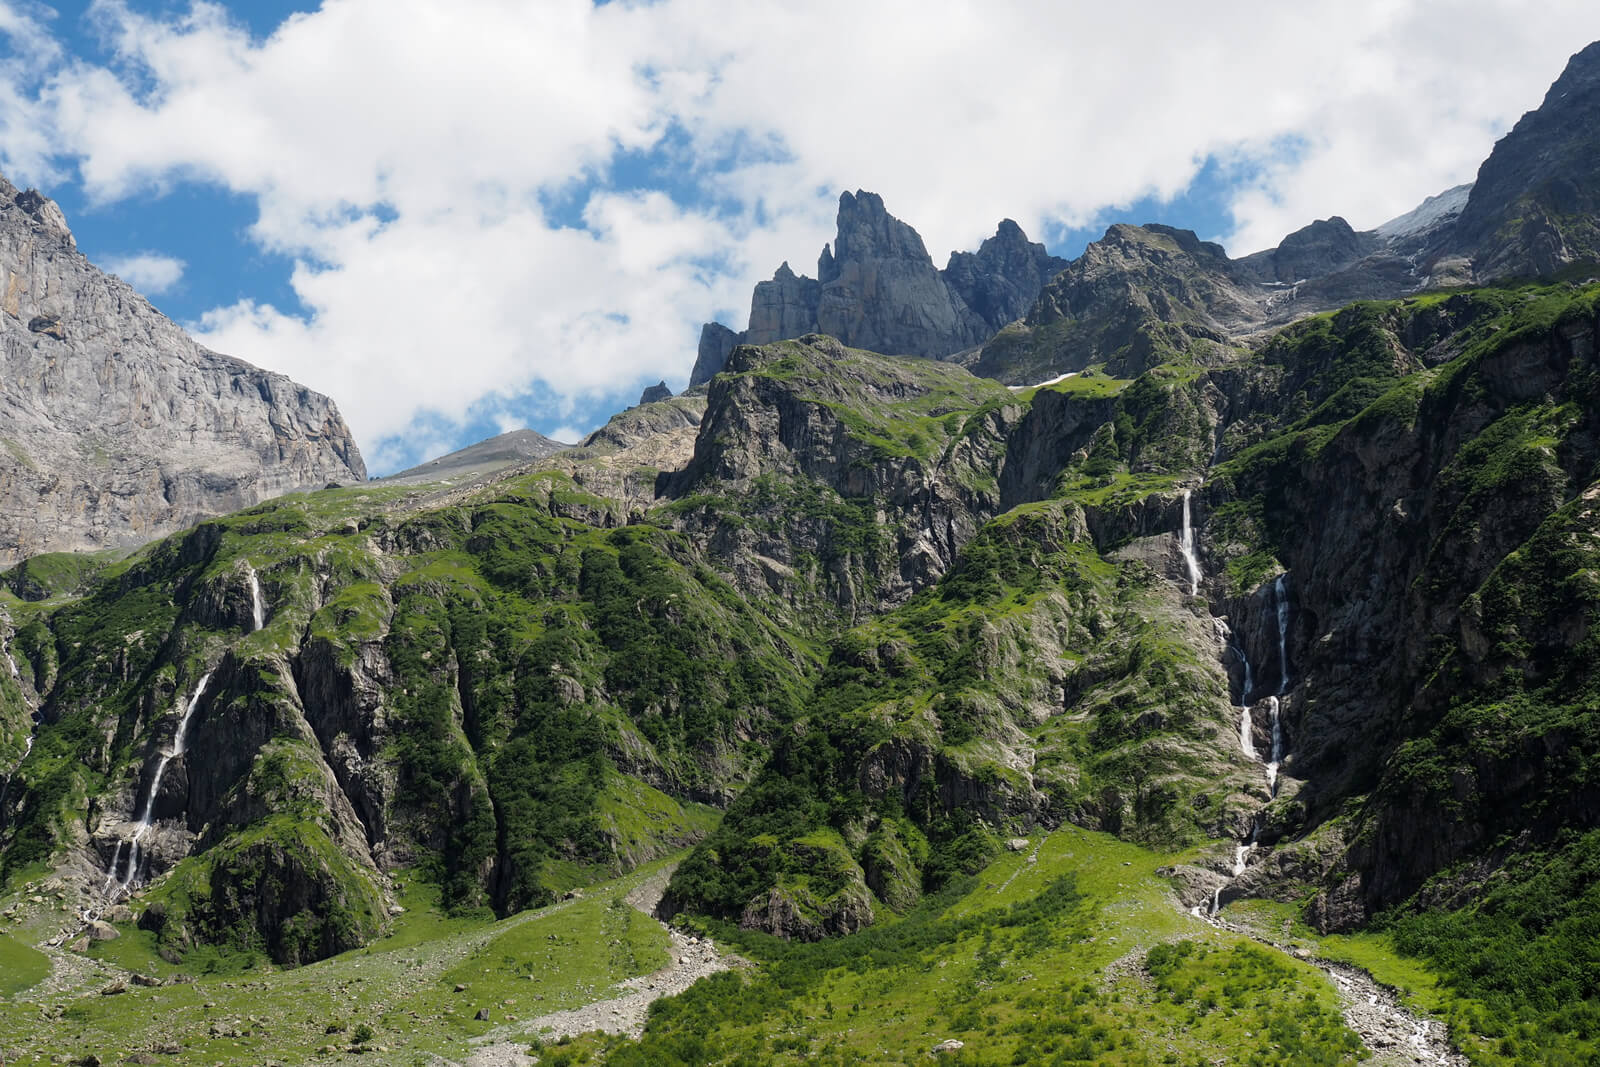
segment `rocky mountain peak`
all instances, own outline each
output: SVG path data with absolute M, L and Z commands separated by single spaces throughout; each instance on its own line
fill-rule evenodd
M 96 269 L 77 249 L 60 207 L 36 190 L 20 191 L 0 177 L 0 434 L 9 446 L 0 455 L 0 562 L 51 550 L 101 548 L 140 543 L 198 520 L 290 491 L 364 479 L 364 466 L 352 436 L 332 401 L 284 377 L 202 348 L 125 283 Z
M 1600 149 L 1600 45 L 1597 41 L 1573 56 L 1538 108 L 1525 114 L 1485 160 L 1447 246 L 1471 257 L 1475 274 L 1480 281 L 1511 276 L 1547 274 L 1575 261 L 1600 261 Z
M 903 259 L 932 266 L 932 260 L 919 234 L 909 225 L 889 214 L 881 197 L 875 193 L 859 190 L 854 194 L 847 192 L 841 194 L 837 216 L 837 234 L 834 244 L 834 256 L 840 263 L 873 259 Z
M 1067 264 L 1027 238 L 1017 222 L 1006 219 L 976 253 L 953 252 L 945 271 L 937 270 L 918 231 L 888 212 L 880 195 L 859 189 L 840 196 L 835 239 L 820 251 L 817 279 L 795 274 L 785 261 L 769 280 L 755 285 L 748 329 L 737 333 L 716 322 L 704 325 L 690 385 L 701 384 L 720 371 L 737 343 L 766 344 L 815 332 L 837 337 L 848 345 L 886 353 L 941 358 L 980 344 L 1002 326 L 1024 314 L 1047 279 Z
M 1294 284 L 1327 275 L 1350 265 L 1377 250 L 1384 243 L 1376 233 L 1358 233 L 1339 215 L 1316 221 L 1286 236 L 1277 248 L 1254 254 L 1237 261 L 1240 271 L 1254 280 L 1267 283 Z
M 19 190 L 0 175 L 0 213 L 19 212 L 46 233 L 62 239 L 70 247 L 75 247 L 76 243 L 63 212 L 55 202 L 35 189 Z

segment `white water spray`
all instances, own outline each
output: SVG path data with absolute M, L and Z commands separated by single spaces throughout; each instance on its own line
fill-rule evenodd
M 1241 706 L 1240 743 L 1242 751 L 1253 762 L 1259 758 L 1253 744 L 1253 729 L 1251 711 L 1248 705 Z
M 1234 860 L 1231 870 L 1232 876 L 1236 878 L 1242 875 L 1246 868 L 1248 856 L 1254 847 L 1254 834 L 1248 843 L 1241 844 L 1236 846 Z
M 166 770 L 172 759 L 184 753 L 187 730 L 212 674 L 208 672 L 202 675 L 179 720 L 171 749 L 160 754 L 149 788 L 145 794 L 141 813 L 130 838 L 119 841 L 108 870 L 107 891 L 114 885 L 119 894 L 129 890 L 137 877 L 143 857 L 141 842 L 152 826 L 153 807 Z M 116 870 L 125 845 L 128 852 L 126 872 L 120 881 L 116 882 Z
M 1270 792 L 1276 797 L 1278 772 L 1282 761 L 1282 736 L 1280 716 L 1281 704 L 1278 696 L 1267 697 L 1269 711 L 1272 737 L 1270 757 L 1265 766 Z
M 1190 584 L 1190 595 L 1196 595 L 1201 577 L 1201 571 L 1195 551 L 1194 535 L 1191 520 L 1191 490 L 1186 488 L 1182 493 L 1182 522 L 1179 547 L 1187 568 Z
M 0 789 L 0 825 L 3 825 L 9 794 L 22 765 L 28 758 L 35 744 L 38 719 L 38 710 L 28 698 L 27 693 L 23 686 L 20 672 L 9 646 L 9 641 L 4 648 L 4 654 L 12 677 L 17 686 L 29 715 L 29 733 L 25 740 L 24 752 L 5 779 L 4 787 Z
M 249 573 L 252 605 L 253 631 L 258 631 L 264 628 L 265 622 L 265 611 L 261 587 L 258 576 L 252 568 Z
M 1278 640 L 1280 659 L 1280 681 L 1278 692 L 1280 697 L 1288 691 L 1290 679 L 1286 648 L 1289 617 L 1289 605 L 1287 595 L 1287 571 L 1278 576 L 1274 586 L 1278 632 Z

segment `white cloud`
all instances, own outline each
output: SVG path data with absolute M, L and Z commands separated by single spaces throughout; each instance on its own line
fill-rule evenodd
M 594 6 L 587 0 L 331 0 L 255 41 L 211 3 L 167 21 L 103 0 L 92 9 L 118 60 L 104 65 L 64 56 L 39 20 L 0 0 L 0 31 L 31 42 L 39 58 L 0 70 L 0 163 L 35 175 L 72 165 L 90 197 L 106 202 L 199 179 L 256 199 L 261 211 L 251 238 L 298 261 L 291 282 L 305 315 L 249 300 L 210 311 L 202 322 L 205 343 L 291 375 L 336 397 L 366 450 L 418 423 L 458 420 L 534 389 L 549 392 L 551 419 L 574 425 L 585 402 L 662 377 L 682 383 L 702 319 L 730 308 L 741 326 L 751 284 L 786 259 L 805 273 L 828 238 L 840 189 L 870 188 L 922 233 L 934 258 L 975 245 L 1006 215 L 1037 236 L 1045 221 L 1085 223 L 1108 206 L 1181 191 L 1209 155 L 1243 163 L 1255 178 L 1236 192 L 1233 252 L 1262 247 L 1312 219 L 1337 213 L 1368 227 L 1473 174 L 1497 134 L 1537 101 L 1570 52 L 1600 34 L 1600 10 L 1588 0 L 1352 0 L 1336 5 L 1146 3 L 1139 5 L 818 0 L 808 5 L 700 0 Z M 672 152 L 674 195 L 636 188 L 629 153 Z
M 182 259 L 153 252 L 141 252 L 135 254 L 111 257 L 98 264 L 106 271 L 116 275 L 146 295 L 158 295 L 172 290 L 182 278 L 186 265 Z

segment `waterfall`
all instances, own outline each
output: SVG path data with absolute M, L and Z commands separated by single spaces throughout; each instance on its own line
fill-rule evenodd
M 116 877 L 117 865 L 126 844 L 128 852 L 127 872 L 116 886 L 119 893 L 129 890 L 138 874 L 142 858 L 141 842 L 152 826 L 153 807 L 167 767 L 172 759 L 184 753 L 188 725 L 199 704 L 212 673 L 208 672 L 202 675 L 179 720 L 171 749 L 160 754 L 149 788 L 145 792 L 142 810 L 130 838 L 119 841 L 108 871 L 108 889 Z
M 1271 748 L 1270 757 L 1265 766 L 1271 794 L 1276 797 L 1278 772 L 1282 761 L 1283 747 L 1280 716 L 1281 704 L 1278 696 L 1267 697 L 1271 728 Z
M 4 826 L 6 819 L 6 805 L 14 782 L 22 765 L 28 758 L 35 744 L 39 714 L 37 709 L 28 698 L 27 693 L 23 686 L 19 669 L 7 642 L 5 646 L 4 654 L 13 679 L 16 683 L 23 699 L 24 707 L 29 711 L 29 733 L 25 741 L 23 753 L 5 779 L 4 787 L 0 787 L 0 826 Z
M 1220 896 L 1223 888 L 1219 885 L 1213 894 L 1210 911 L 1209 915 L 1213 918 L 1217 916 L 1220 910 Z
M 1233 649 L 1243 666 L 1244 676 L 1240 699 L 1240 705 L 1248 706 L 1250 697 L 1254 689 L 1254 684 L 1252 668 L 1249 660 L 1241 644 L 1234 644 Z
M 1191 510 L 1190 506 L 1191 490 L 1187 488 L 1182 491 L 1182 521 L 1179 548 L 1185 562 L 1190 582 L 1190 595 L 1196 595 L 1201 577 L 1201 571 L 1195 552 L 1194 534 L 1191 522 Z
M 1287 596 L 1287 571 L 1279 575 L 1274 585 L 1278 631 L 1278 642 L 1280 658 L 1280 681 L 1278 691 L 1279 696 L 1285 695 L 1289 687 L 1289 669 L 1287 657 L 1287 636 L 1289 617 L 1289 606 Z
M 265 612 L 261 587 L 257 574 L 253 568 L 249 571 L 249 577 L 252 600 L 253 631 L 258 631 L 264 628 L 265 622 Z
M 1253 733 L 1251 713 L 1249 705 L 1242 705 L 1241 710 L 1240 737 L 1241 750 L 1248 758 L 1253 761 L 1259 758 L 1253 744 Z

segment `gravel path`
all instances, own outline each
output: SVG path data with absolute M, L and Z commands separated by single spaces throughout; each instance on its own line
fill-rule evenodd
M 739 958 L 720 954 L 710 941 L 684 934 L 662 923 L 670 941 L 668 965 L 651 974 L 623 981 L 617 988 L 626 992 L 608 999 L 499 1027 L 473 1040 L 474 1050 L 465 1062 L 466 1067 L 521 1067 L 532 1062 L 523 1052 L 530 1035 L 549 1041 L 598 1030 L 638 1038 L 643 1032 L 650 1004 L 660 998 L 680 994 L 700 979 L 744 963 Z M 628 894 L 627 904 L 652 917 L 673 871 L 668 867 Z

